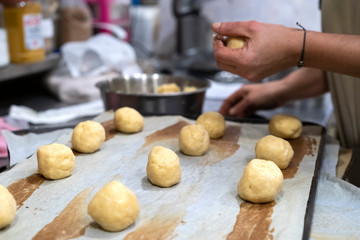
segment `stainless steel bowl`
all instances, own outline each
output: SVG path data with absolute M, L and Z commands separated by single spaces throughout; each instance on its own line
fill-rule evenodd
M 160 74 L 135 74 L 133 75 L 124 75 L 118 78 L 111 79 L 97 83 L 96 85 L 100 90 L 104 105 L 106 110 L 114 110 L 125 106 L 134 108 L 144 115 L 163 115 L 167 114 L 192 115 L 201 114 L 206 90 L 210 85 L 209 80 L 187 76 L 179 76 Z M 197 88 L 197 90 L 192 92 L 183 92 L 163 94 L 161 93 L 156 93 L 157 87 L 167 83 L 176 83 L 182 90 L 187 86 L 192 86 Z

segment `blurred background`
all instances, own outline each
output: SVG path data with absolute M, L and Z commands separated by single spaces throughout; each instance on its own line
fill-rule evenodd
M 239 77 L 219 71 L 215 65 L 212 55 L 212 32 L 209 25 L 216 21 L 238 21 L 255 20 L 281 24 L 291 27 L 296 27 L 295 23 L 299 22 L 308 29 L 320 31 L 320 13 L 318 0 L 298 0 L 294 1 L 278 0 L 255 0 L 251 1 L 239 0 L 81 0 L 36 0 L 19 1 L 1 0 L 0 29 L 0 116 L 8 115 L 11 104 L 25 105 L 40 110 L 72 104 L 90 101 L 100 97 L 99 91 L 94 86 L 99 78 L 93 79 L 105 74 L 142 72 L 181 73 L 204 76 L 220 82 L 233 82 L 242 81 Z M 28 26 L 24 26 L 16 20 L 23 15 L 38 16 L 29 20 Z M 114 38 L 96 38 L 100 34 L 108 34 Z M 21 33 L 24 28 L 28 29 L 28 37 Z M 26 40 L 28 48 L 21 47 Z M 273 76 L 269 80 L 279 77 Z M 86 92 L 82 86 L 86 86 Z

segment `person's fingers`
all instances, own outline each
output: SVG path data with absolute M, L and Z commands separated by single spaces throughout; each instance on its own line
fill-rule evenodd
M 230 102 L 229 102 L 225 100 L 222 104 L 219 110 L 217 111 L 221 114 L 225 116 L 229 116 L 229 112 L 228 114 L 230 107 L 231 109 L 231 105 Z
M 213 42 L 213 46 L 214 50 L 218 50 L 224 47 L 225 47 L 225 41 L 221 39 L 217 38 L 219 37 L 214 37 Z
M 211 25 L 212 30 L 216 33 L 221 35 L 230 36 L 247 36 L 247 31 L 249 23 L 247 22 L 216 22 Z
M 214 39 L 213 44 L 213 50 L 214 58 L 218 61 L 222 62 L 222 64 L 228 64 L 233 63 L 234 55 L 233 57 L 234 53 L 235 52 L 231 51 L 232 49 L 226 47 L 224 42 L 223 41 L 218 39 Z
M 241 48 L 237 49 L 233 49 L 226 47 L 225 43 L 223 41 L 219 40 L 214 40 L 213 43 L 213 55 L 217 62 L 221 64 L 221 66 L 230 65 L 233 69 L 235 66 L 237 61 L 238 62 L 240 58 L 241 59 L 244 49 Z
M 216 61 L 216 65 L 221 69 L 228 72 L 235 74 L 237 74 L 237 70 L 236 66 L 227 64 L 225 63 L 220 62 L 222 61 Z
M 224 101 L 222 105 L 219 110 L 220 113 L 224 115 L 229 116 L 231 115 L 229 111 L 235 104 L 243 99 L 245 93 L 242 88 L 240 88 L 232 94 L 226 99 Z
M 245 117 L 246 115 L 245 113 L 248 106 L 245 99 L 244 100 L 239 102 L 235 105 L 230 108 L 232 109 L 229 109 L 229 115 L 233 117 L 239 117 L 237 118 Z
M 214 34 L 213 38 L 214 42 L 215 40 L 219 40 L 224 43 L 226 42 L 227 36 L 225 36 L 218 34 Z
M 247 92 L 246 87 L 248 85 L 245 85 L 243 86 L 231 94 L 228 98 L 229 101 L 233 103 L 240 101 L 240 100 L 246 96 Z
M 219 110 L 219 114 L 220 113 L 225 116 L 229 116 L 229 111 L 233 105 L 234 103 L 234 102 L 230 100 L 228 98 L 224 100 Z

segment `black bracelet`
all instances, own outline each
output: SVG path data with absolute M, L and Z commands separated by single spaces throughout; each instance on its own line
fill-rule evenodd
M 296 21 L 296 25 L 297 25 L 302 28 L 303 32 L 304 30 L 303 46 L 301 54 L 299 64 L 298 62 L 297 67 L 301 68 L 302 67 L 304 66 L 304 58 L 305 50 L 306 34 L 306 30 L 302 25 L 297 22 Z

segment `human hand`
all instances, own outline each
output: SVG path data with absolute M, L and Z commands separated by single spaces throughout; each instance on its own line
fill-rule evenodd
M 258 110 L 270 109 L 278 107 L 284 104 L 279 93 L 277 91 L 278 89 L 276 85 L 279 83 L 275 82 L 267 82 L 269 83 L 257 84 L 250 84 L 244 85 L 225 100 L 219 110 L 219 114 L 220 113 L 225 116 L 241 118 L 248 117 L 252 115 Z
M 302 48 L 303 32 L 298 30 L 279 25 L 262 23 L 254 21 L 248 22 L 232 22 L 216 23 L 212 24 L 212 29 L 218 35 L 214 39 L 213 45 L 214 51 L 214 55 L 218 67 L 224 70 L 245 78 L 250 81 L 259 81 L 275 73 L 295 66 L 299 60 Z M 232 49 L 227 47 L 223 38 L 225 36 L 239 36 L 244 37 L 246 41 L 243 48 Z

